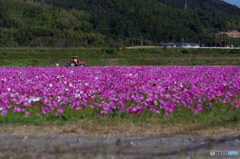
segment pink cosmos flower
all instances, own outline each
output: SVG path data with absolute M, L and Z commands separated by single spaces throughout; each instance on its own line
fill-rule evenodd
M 5 103 L 1 103 L 1 107 L 4 108 L 6 107 L 6 104 Z
M 174 111 L 173 108 L 170 107 L 169 110 L 169 112 L 173 112 Z
M 131 110 L 134 112 L 137 112 L 137 109 L 135 107 Z
M 64 113 L 64 109 L 62 108 L 58 109 L 57 112 L 61 114 L 62 113 Z
M 33 106 L 36 108 L 38 108 L 38 104 L 37 103 Z
M 13 110 L 14 114 L 17 110 L 17 109 L 16 106 Z
M 46 109 L 42 109 L 42 112 L 43 114 L 47 114 L 47 110 Z
M 1 115 L 1 116 L 5 116 L 7 114 L 7 110 L 6 109 L 2 110 Z
M 55 114 L 55 116 L 58 116 L 59 115 L 57 111 Z
M 169 113 L 167 112 L 164 114 L 167 116 L 169 116 Z
M 198 103 L 200 104 L 197 104 L 197 107 L 200 108 L 202 107 L 202 104 Z
M 21 108 L 17 108 L 17 112 L 20 113 L 22 111 Z
M 197 114 L 198 114 L 198 109 L 194 109 L 194 113 Z

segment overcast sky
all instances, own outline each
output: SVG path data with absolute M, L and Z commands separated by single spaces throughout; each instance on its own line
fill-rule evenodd
M 238 6 L 240 9 L 240 0 L 224 0 L 225 2 Z

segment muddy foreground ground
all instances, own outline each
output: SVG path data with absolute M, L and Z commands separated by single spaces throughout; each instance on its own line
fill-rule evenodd
M 193 136 L 159 136 L 153 135 L 141 136 L 120 136 L 112 134 L 100 136 L 80 135 L 82 136 L 72 135 L 23 135 L 0 133 L 0 158 L 18 158 L 55 159 L 64 158 L 68 159 L 81 158 L 111 158 L 109 159 L 133 158 L 144 159 L 149 158 L 184 159 L 207 158 L 212 159 L 225 158 L 240 159 L 240 154 L 231 156 L 210 156 L 210 150 L 227 151 L 237 151 L 240 153 L 240 136 L 219 137 Z

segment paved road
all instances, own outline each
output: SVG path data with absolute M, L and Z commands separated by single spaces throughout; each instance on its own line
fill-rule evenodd
M 45 49 L 49 50 L 54 49 L 54 50 L 65 49 L 113 49 L 111 48 L 96 48 L 92 47 L 86 48 L 82 48 L 68 47 L 64 48 L 52 47 L 41 47 L 43 48 L 39 47 L 0 47 L 0 49 L 5 50 L 12 49 L 16 50 L 21 49 Z M 240 49 L 240 47 L 200 47 L 198 48 L 186 48 L 189 49 Z M 165 48 L 162 46 L 134 46 L 132 47 L 126 47 L 126 49 L 139 49 L 143 48 L 146 49 L 161 48 Z M 177 47 L 175 48 L 179 48 L 181 47 Z
M 153 159 L 157 158 L 176 159 L 191 159 L 200 158 L 218 159 L 225 158 L 240 159 L 240 140 L 240 136 L 230 137 L 223 137 L 217 138 L 198 136 L 174 136 L 170 137 L 162 136 L 153 136 L 136 137 L 138 136 L 129 137 L 109 135 L 105 136 L 60 136 L 62 135 L 54 136 L 43 136 L 39 135 L 31 136 L 23 136 L 7 134 L 0 134 L 0 158 L 7 155 L 14 157 L 19 157 L 28 154 L 32 158 L 36 159 L 41 158 L 51 159 L 52 158 L 92 158 L 103 158 L 116 159 L 120 158 L 133 159 L 137 158 L 142 159 L 150 158 Z M 210 156 L 210 150 L 233 151 L 238 151 L 239 154 L 235 156 Z

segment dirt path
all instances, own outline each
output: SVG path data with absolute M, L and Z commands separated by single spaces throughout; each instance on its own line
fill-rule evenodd
M 213 159 L 224 158 L 240 159 L 240 155 L 232 156 L 210 156 L 210 150 L 233 151 L 237 151 L 240 153 L 240 136 L 224 137 L 218 137 L 216 138 L 200 136 L 174 136 L 170 137 L 164 136 L 157 136 L 151 135 L 139 137 L 137 136 L 128 137 L 111 135 L 95 136 L 88 136 L 54 135 L 56 136 L 48 135 L 36 135 L 26 136 L 22 135 L 0 134 L 0 158 L 6 157 L 8 155 L 15 159 L 20 157 L 27 158 L 27 154 L 31 158 L 37 159 L 66 158 L 72 159 L 77 158 L 108 158 L 112 159 L 123 158 L 157 158 L 182 159 L 209 158 Z

